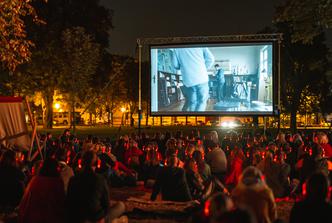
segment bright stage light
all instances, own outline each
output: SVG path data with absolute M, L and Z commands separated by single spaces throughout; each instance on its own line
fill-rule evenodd
M 59 103 L 55 103 L 54 106 L 55 109 L 59 109 L 60 108 L 60 104 Z
M 237 122 L 231 121 L 226 121 L 221 123 L 221 127 L 226 128 L 234 128 L 239 127 L 239 124 L 235 123 Z

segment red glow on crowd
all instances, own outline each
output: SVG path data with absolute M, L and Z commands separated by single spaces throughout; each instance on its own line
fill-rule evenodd
M 302 186 L 302 195 L 305 197 L 307 193 L 307 186 L 305 182 Z
M 101 167 L 101 160 L 99 158 L 97 161 L 97 168 L 100 169 Z
M 205 202 L 204 209 L 204 214 L 207 218 L 210 214 L 210 210 L 211 202 L 212 201 L 208 200 Z
M 78 168 L 81 169 L 82 167 L 82 159 L 78 159 Z

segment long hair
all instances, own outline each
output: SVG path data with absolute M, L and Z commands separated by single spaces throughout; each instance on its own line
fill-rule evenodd
M 238 158 L 242 160 L 246 159 L 245 158 L 244 154 L 242 150 L 242 149 L 238 143 L 236 143 L 231 151 L 231 153 L 229 159 L 229 164 L 231 165 L 234 161 L 234 160 Z
M 321 144 L 328 144 L 329 140 L 327 135 L 325 135 L 327 134 L 323 132 L 319 132 L 317 135 L 318 139 L 318 143 Z
M 193 152 L 192 156 L 195 161 L 196 161 L 199 172 L 200 172 L 204 171 L 206 163 L 205 165 L 205 163 L 203 159 L 203 156 L 201 151 L 197 150 Z
M 265 153 L 265 157 L 263 161 L 263 172 L 265 173 L 269 173 L 273 171 L 273 159 L 274 155 L 272 151 L 268 151 Z
M 266 185 L 262 172 L 257 168 L 252 166 L 250 166 L 245 169 L 244 170 L 241 175 L 239 181 L 240 182 L 245 185 L 248 186 L 250 186 L 258 184 Z

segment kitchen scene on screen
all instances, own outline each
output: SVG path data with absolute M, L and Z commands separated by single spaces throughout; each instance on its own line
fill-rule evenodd
M 272 44 L 260 44 L 256 45 L 196 47 L 164 48 L 151 49 L 151 106 L 152 112 L 248 112 L 271 112 L 273 109 L 273 71 Z

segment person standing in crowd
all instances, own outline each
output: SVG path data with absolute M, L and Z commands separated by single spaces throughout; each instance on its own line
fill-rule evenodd
M 28 185 L 23 197 L 19 206 L 19 223 L 58 223 L 64 222 L 65 198 L 65 194 L 63 182 L 60 176 L 58 169 L 59 168 L 58 163 L 55 159 L 49 158 L 44 161 L 40 170 L 37 176 L 33 177 Z
M 306 189 L 307 193 L 304 200 L 295 204 L 292 209 L 290 215 L 290 223 L 298 223 L 327 222 L 331 222 L 332 205 L 328 203 L 328 194 L 329 182 L 327 178 L 324 174 L 318 172 L 313 174 L 308 180 L 306 185 Z
M 217 81 L 217 98 L 218 102 L 224 100 L 224 89 L 225 81 L 224 70 L 218 65 L 220 64 L 215 64 L 216 75 Z
M 270 223 L 274 222 L 277 218 L 277 207 L 274 198 L 272 190 L 268 187 L 263 178 L 263 175 L 259 169 L 255 167 L 250 166 L 245 169 L 241 175 L 240 180 L 238 184 L 232 192 L 232 197 L 236 206 L 242 208 L 246 208 L 252 211 L 258 223 Z
M 0 210 L 5 211 L 9 211 L 14 210 L 19 203 L 22 197 L 24 192 L 25 176 L 23 172 L 17 167 L 16 162 L 16 153 L 12 150 L 7 149 L 1 156 L 0 163 Z
M 156 179 L 151 196 L 151 201 L 155 201 L 160 191 L 163 200 L 172 201 L 188 201 L 193 200 L 187 183 L 186 176 L 184 169 L 177 167 L 178 163 L 178 159 L 176 154 L 171 154 L 167 159 L 167 166 L 159 168 L 157 174 Z
M 205 111 L 207 103 L 209 96 L 209 84 L 208 86 L 209 79 L 207 70 L 211 68 L 215 60 L 213 55 L 208 48 L 201 48 L 198 47 L 194 48 L 177 48 L 173 50 L 172 59 L 173 64 L 174 68 L 181 71 L 181 73 L 185 90 L 185 95 L 188 97 L 184 99 L 189 101 L 188 111 Z
M 120 202 L 110 208 L 109 188 L 104 177 L 96 173 L 95 172 L 95 167 L 97 160 L 97 156 L 93 149 L 84 153 L 82 161 L 82 172 L 76 175 L 70 179 L 68 189 L 66 201 L 66 221 L 72 223 L 77 223 L 94 222 L 111 220 L 117 218 L 123 213 L 125 208 L 123 203 Z

